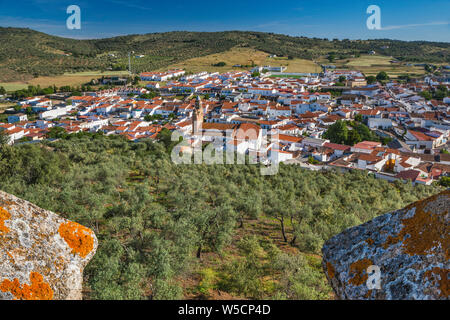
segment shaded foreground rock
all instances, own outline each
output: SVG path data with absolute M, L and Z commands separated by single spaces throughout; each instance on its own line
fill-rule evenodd
M 94 255 L 97 248 L 97 240 L 94 233 L 89 229 L 78 224 L 62 218 L 57 215 L 11 195 L 0 191 L 0 300 L 5 299 L 38 300 L 62 299 L 75 300 L 82 298 L 82 289 L 83 269 Z
M 449 217 L 450 199 L 450 191 L 448 190 L 430 198 L 415 203 L 403 209 L 378 217 L 367 223 L 357 227 L 349 229 L 327 241 L 322 249 L 323 255 L 323 267 L 329 281 L 339 299 L 439 299 L 448 300 L 450 289 L 449 285 L 450 221 Z M 380 270 L 374 268 L 367 270 L 372 266 L 377 266 Z M 378 278 L 380 286 L 376 287 Z

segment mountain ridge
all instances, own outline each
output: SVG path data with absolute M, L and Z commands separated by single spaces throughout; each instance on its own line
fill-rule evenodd
M 367 40 L 331 40 L 318 38 L 296 37 L 280 34 L 249 31 L 198 32 L 180 31 L 126 35 L 109 38 L 83 40 L 54 36 L 27 28 L 0 27 L 0 75 L 0 81 L 28 80 L 33 77 L 59 75 L 63 73 L 96 70 L 126 70 L 127 64 L 128 52 L 133 51 L 147 56 L 136 68 L 136 72 L 156 70 L 184 60 L 226 51 L 236 46 L 252 48 L 272 54 L 312 60 L 323 58 L 331 54 L 344 58 L 374 50 L 381 55 L 392 56 L 401 61 L 432 63 L 450 63 L 450 43 L 440 42 L 391 40 L 387 39 Z

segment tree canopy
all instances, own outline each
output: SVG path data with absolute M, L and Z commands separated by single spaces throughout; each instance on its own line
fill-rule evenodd
M 344 144 L 352 146 L 362 141 L 379 141 L 379 139 L 367 126 L 362 123 L 358 121 L 348 121 L 338 120 L 332 125 L 328 129 L 323 136 L 325 139 L 329 139 L 332 143 Z M 357 118 L 360 120 L 363 118 L 359 117 Z
M 258 165 L 175 165 L 170 158 L 170 145 L 163 137 L 159 143 L 149 140 L 130 142 L 119 136 L 104 136 L 100 134 L 81 133 L 74 135 L 62 135 L 58 141 L 45 141 L 41 144 L 0 145 L 0 189 L 13 194 L 93 229 L 99 240 L 99 249 L 84 273 L 85 299 L 177 299 L 189 296 L 208 298 L 216 289 L 241 298 L 295 299 L 317 299 L 329 297 L 330 291 L 320 265 L 320 249 L 324 241 L 349 227 L 363 223 L 383 213 L 400 208 L 416 200 L 435 194 L 441 190 L 438 186 L 415 186 L 400 182 L 391 183 L 368 176 L 363 172 L 342 173 L 333 171 L 315 172 L 281 164 L 277 176 L 261 176 Z
M 376 77 L 377 80 L 380 81 L 385 80 L 389 80 L 389 76 L 388 75 L 385 71 L 382 71 L 378 73 Z

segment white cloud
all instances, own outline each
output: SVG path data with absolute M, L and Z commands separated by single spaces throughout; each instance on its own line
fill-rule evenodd
M 450 23 L 450 22 L 429 22 L 431 23 L 413 24 L 399 25 L 395 25 L 383 27 L 380 29 L 378 30 L 385 30 L 404 29 L 414 27 L 432 26 L 441 25 L 449 25 Z

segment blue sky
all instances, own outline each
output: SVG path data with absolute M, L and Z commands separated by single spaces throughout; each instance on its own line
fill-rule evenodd
M 50 34 L 81 39 L 109 37 L 128 34 L 174 31 L 204 31 L 247 30 L 280 33 L 289 35 L 328 38 L 368 39 L 381 38 L 408 40 L 450 41 L 450 0 L 432 0 L 426 1 L 408 0 L 383 1 L 377 0 L 342 0 L 338 1 L 324 0 L 319 1 L 309 0 L 269 0 L 230 0 L 226 1 L 184 0 L 157 1 L 153 0 L 68 0 L 22 0 L 16 1 L 0 0 L 0 26 L 27 27 Z M 69 5 L 78 5 L 81 9 L 81 30 L 67 30 L 66 25 L 67 14 L 66 10 Z M 366 12 L 367 7 L 373 4 L 381 8 L 381 20 L 382 30 L 367 30 L 366 21 L 369 16 Z

